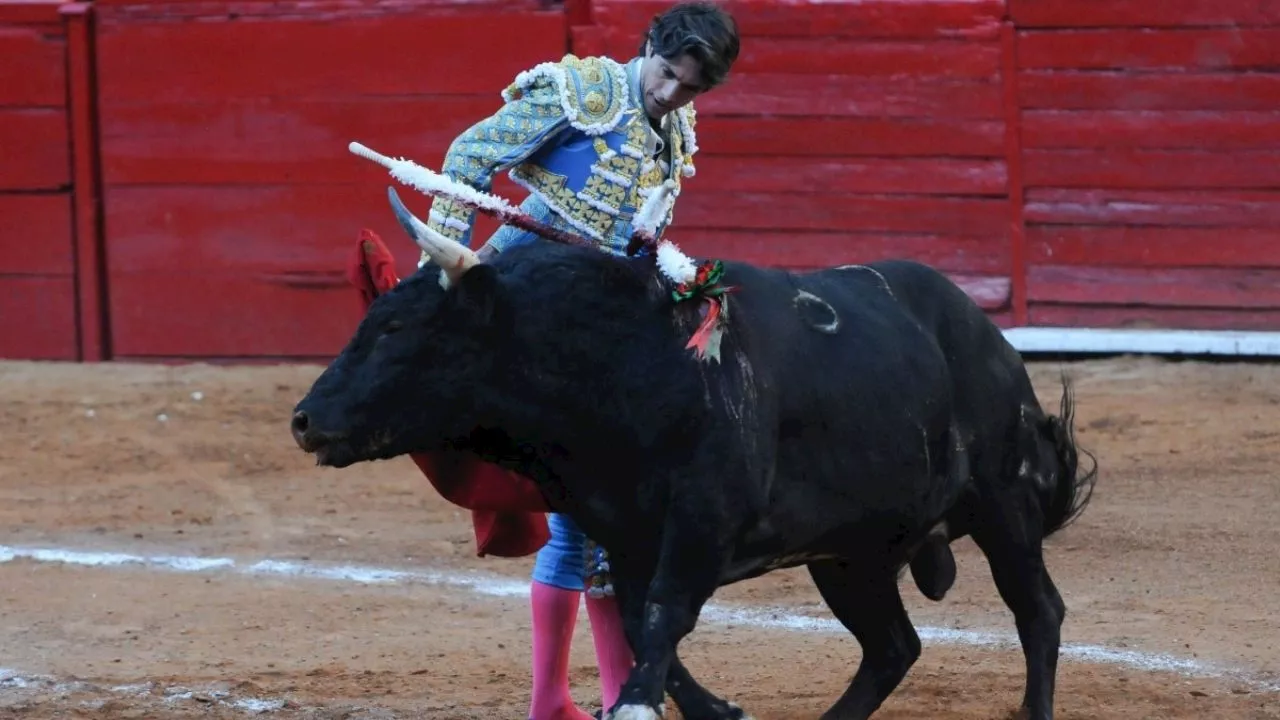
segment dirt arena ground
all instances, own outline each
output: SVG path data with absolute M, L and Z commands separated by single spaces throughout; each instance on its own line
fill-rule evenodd
M 312 366 L 240 367 L 0 363 L 0 717 L 79 718 L 524 718 L 528 700 L 527 578 L 531 560 L 476 559 L 468 517 L 437 497 L 407 459 L 338 471 L 319 469 L 294 447 L 287 429 L 288 411 L 320 369 Z M 1092 506 L 1080 521 L 1049 542 L 1048 564 L 1069 606 L 1057 700 L 1060 719 L 1280 719 L 1280 414 L 1280 364 L 1216 364 L 1143 358 L 1115 358 L 1065 364 L 1078 383 L 1079 439 L 1099 456 L 1103 471 Z M 860 657 L 855 641 L 835 628 L 802 568 L 723 589 L 683 653 L 703 682 L 765 720 L 816 717 L 841 693 Z M 1020 699 L 1024 668 L 1011 621 L 972 542 L 957 542 L 961 579 L 944 603 L 929 603 L 904 579 L 904 596 L 926 643 L 923 657 L 877 718 L 1005 719 Z M 573 652 L 574 697 L 591 711 L 600 703 L 588 624 L 582 611 Z M 1041 397 L 1056 409 L 1058 362 L 1032 366 Z

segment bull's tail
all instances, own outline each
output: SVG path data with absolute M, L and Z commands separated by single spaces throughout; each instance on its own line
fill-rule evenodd
M 1097 458 L 1077 444 L 1074 427 L 1074 398 L 1070 380 L 1064 374 L 1062 378 L 1063 393 L 1061 398 L 1059 416 L 1047 415 L 1042 424 L 1042 437 L 1044 441 L 1051 442 L 1056 460 L 1057 482 L 1046 488 L 1044 498 L 1045 520 L 1044 537 L 1049 536 L 1065 527 L 1077 518 L 1089 503 L 1097 480 L 1098 469 Z M 1081 454 L 1089 459 L 1091 466 L 1087 472 L 1080 473 Z

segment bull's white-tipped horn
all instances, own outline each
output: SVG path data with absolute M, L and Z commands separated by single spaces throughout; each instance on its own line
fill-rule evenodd
M 466 246 L 446 237 L 429 227 L 410 212 L 400 199 L 394 187 L 388 186 L 388 197 L 398 221 L 433 262 L 440 266 L 449 283 L 453 284 L 469 269 L 481 262 L 476 254 Z

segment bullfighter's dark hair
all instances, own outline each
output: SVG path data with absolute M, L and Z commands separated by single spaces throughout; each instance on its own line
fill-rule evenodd
M 716 87 L 724 82 L 740 51 L 740 41 L 736 22 L 730 14 L 713 2 L 694 1 L 678 3 L 663 13 L 655 16 L 640 46 L 640 54 L 644 55 L 647 47 L 655 54 L 672 61 L 686 53 L 699 63 L 704 91 Z

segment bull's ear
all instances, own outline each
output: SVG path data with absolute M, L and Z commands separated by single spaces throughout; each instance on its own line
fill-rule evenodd
M 470 268 L 456 281 L 453 312 L 465 314 L 469 320 L 484 326 L 490 325 L 494 322 L 500 302 L 502 289 L 498 273 L 493 266 L 481 263 Z

